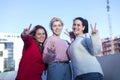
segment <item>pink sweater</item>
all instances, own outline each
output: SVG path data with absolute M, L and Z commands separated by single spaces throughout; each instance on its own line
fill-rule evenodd
M 51 56 L 50 52 L 49 54 L 47 48 L 50 48 L 50 44 L 51 42 L 55 43 L 55 55 L 56 55 L 54 60 L 49 63 L 56 61 L 68 61 L 68 57 L 67 50 L 69 45 L 68 44 L 66 40 L 61 39 L 57 37 L 52 36 L 48 38 L 46 39 L 48 40 L 46 40 L 44 49 L 43 54 L 43 59 L 46 63 L 45 59 L 46 60 L 46 56 L 49 56 L 47 58 L 50 58 Z

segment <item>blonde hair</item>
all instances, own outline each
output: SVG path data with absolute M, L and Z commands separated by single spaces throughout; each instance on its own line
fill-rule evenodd
M 50 27 L 52 31 L 52 26 L 54 22 L 59 21 L 62 25 L 63 26 L 64 25 L 61 19 L 57 17 L 53 17 L 50 22 Z

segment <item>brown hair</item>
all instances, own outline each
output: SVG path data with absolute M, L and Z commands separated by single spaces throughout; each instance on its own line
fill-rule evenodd
M 38 29 L 42 29 L 46 32 L 45 33 L 46 36 L 44 41 L 45 41 L 47 37 L 47 33 L 46 29 L 42 26 L 41 25 L 37 25 L 32 29 L 34 30 L 31 30 L 30 34 L 33 38 L 38 46 L 40 51 L 43 53 L 44 45 L 43 47 L 44 42 L 41 43 L 37 41 L 34 37 L 36 33 L 36 32 Z M 40 45 L 41 44 L 43 45 Z
M 40 25 L 36 25 L 33 29 L 34 30 L 31 30 L 30 34 L 33 38 L 35 35 L 37 30 L 39 29 L 43 29 L 45 32 L 46 38 L 45 39 L 46 41 L 47 36 L 47 32 L 45 28 L 44 27 Z

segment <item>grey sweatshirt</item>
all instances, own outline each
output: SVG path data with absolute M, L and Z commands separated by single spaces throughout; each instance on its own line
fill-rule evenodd
M 103 72 L 101 66 L 98 61 L 95 55 L 100 53 L 101 51 L 102 46 L 101 43 L 98 33 L 93 35 L 92 35 L 89 37 L 88 37 L 84 35 L 79 37 L 75 37 L 77 38 L 73 41 L 68 49 L 68 54 L 70 58 L 72 66 L 73 74 L 74 78 L 75 77 L 79 75 L 85 74 L 87 73 L 98 72 L 102 74 L 103 74 Z

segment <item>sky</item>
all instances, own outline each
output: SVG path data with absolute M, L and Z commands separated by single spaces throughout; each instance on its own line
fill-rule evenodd
M 61 37 L 65 39 L 69 39 L 68 38 L 64 33 L 66 29 L 71 30 L 72 24 L 73 19 L 76 17 L 82 17 L 88 20 L 89 24 L 93 24 L 97 23 L 97 28 L 99 31 L 101 39 L 102 38 L 110 37 L 110 32 L 109 27 L 111 24 L 112 36 L 119 36 L 120 34 L 120 29 L 119 31 L 120 25 L 119 27 L 120 21 L 119 22 L 120 16 L 120 10 L 119 6 L 120 4 L 120 0 L 109 0 L 110 12 L 110 25 L 109 25 L 107 9 L 106 7 L 107 5 L 107 1 L 105 0 L 1 0 L 0 3 L 0 32 L 7 33 L 16 33 L 20 34 L 23 30 L 23 29 L 28 28 L 30 24 L 32 24 L 32 28 L 36 25 L 41 25 L 45 27 L 49 36 L 52 35 L 51 31 L 49 27 L 50 20 L 54 17 L 57 17 L 61 18 L 64 24 L 64 27 L 62 32 Z M 91 31 L 90 25 L 89 27 L 89 31 Z

